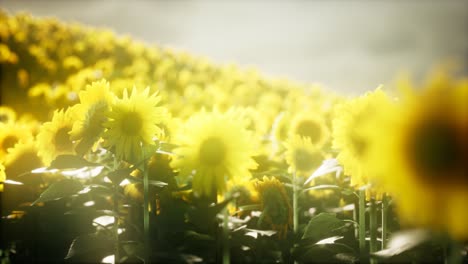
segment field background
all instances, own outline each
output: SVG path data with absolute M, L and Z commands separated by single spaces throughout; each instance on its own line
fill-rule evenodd
M 111 28 L 120 34 L 127 33 L 141 40 L 182 49 L 194 54 L 206 56 L 218 63 L 234 62 L 244 66 L 252 65 L 269 75 L 282 76 L 302 81 L 319 82 L 333 90 L 353 94 L 373 89 L 380 84 L 389 84 L 397 72 L 407 70 L 419 77 L 433 65 L 451 58 L 466 61 L 468 57 L 468 1 L 427 1 L 423 0 L 401 1 L 273 1 L 230 1 L 225 0 L 155 1 L 91 0 L 69 1 L 47 0 L 1 0 L 0 6 L 12 12 L 27 11 L 36 16 L 55 16 L 65 21 L 76 21 L 94 26 Z M 468 68 L 465 64 L 465 74 Z

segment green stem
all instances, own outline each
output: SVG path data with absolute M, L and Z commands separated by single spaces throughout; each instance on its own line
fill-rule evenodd
M 114 196 L 113 198 L 114 202 L 114 214 L 115 212 L 114 221 L 114 226 L 113 224 L 115 239 L 115 244 L 114 263 L 118 264 L 119 262 L 120 264 L 120 253 L 119 248 L 120 250 L 119 233 L 118 235 L 119 220 L 118 213 L 119 215 L 118 202 L 118 185 L 115 185 Z
M 370 237 L 370 252 L 372 253 L 377 251 L 377 207 L 376 202 L 374 198 L 372 198 L 370 202 L 370 208 L 369 215 L 370 221 L 369 225 Z M 369 263 L 377 263 L 376 259 L 371 258 Z
M 460 264 L 463 262 L 463 258 L 461 252 L 463 245 L 457 241 L 453 240 L 452 240 L 450 244 L 448 250 L 449 248 L 448 257 L 446 263 L 451 264 Z
M 366 243 L 365 239 L 366 231 L 366 221 L 365 214 L 366 206 L 366 202 L 365 198 L 366 198 L 365 190 L 359 190 L 359 245 L 361 256 L 364 256 L 366 252 Z M 362 261 L 363 264 L 366 261 Z
M 293 190 L 293 228 L 294 234 L 297 234 L 298 228 L 298 199 L 297 186 L 296 171 L 294 171 L 293 174 L 292 182 Z
M 150 229 L 149 220 L 150 216 L 149 199 L 149 182 L 146 161 L 144 161 L 143 164 L 143 193 L 144 197 L 143 214 L 144 239 L 144 263 L 150 263 L 149 257 L 150 247 L 149 249 L 150 237 Z
M 229 235 L 229 229 L 228 225 L 229 221 L 229 217 L 227 208 L 226 207 L 223 211 L 223 254 L 222 263 L 225 264 L 230 264 L 230 254 Z
M 381 248 L 382 250 L 386 248 L 387 244 L 387 236 L 388 230 L 387 232 L 388 225 L 387 220 L 388 222 L 388 197 L 384 194 L 382 198 L 382 209 L 381 207 L 382 213 L 382 233 L 381 240 L 382 238 Z
M 354 229 L 354 235 L 356 239 L 359 239 L 359 230 L 358 221 L 359 223 L 358 216 L 358 207 L 356 203 L 354 203 L 355 206 L 353 212 Z

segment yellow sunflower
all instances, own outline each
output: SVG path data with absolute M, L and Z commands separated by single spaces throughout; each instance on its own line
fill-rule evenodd
M 184 182 L 193 172 L 193 189 L 198 195 L 205 196 L 209 196 L 219 194 L 223 194 L 226 188 L 226 181 L 230 179 L 240 179 L 250 178 L 251 174 L 249 170 L 254 169 L 258 166 L 251 156 L 255 155 L 255 140 L 251 132 L 246 129 L 246 122 L 240 118 L 237 112 L 233 111 L 222 113 L 215 110 L 212 112 L 207 112 L 203 111 L 193 116 L 188 120 L 183 128 L 175 135 L 174 142 L 180 146 L 174 150 L 175 156 L 171 162 L 171 166 L 176 169 L 180 170 L 179 176 Z
M 98 140 L 104 130 L 103 123 L 107 120 L 106 116 L 114 100 L 114 97 L 110 90 L 108 81 L 102 80 L 86 86 L 86 89 L 79 93 L 80 103 L 74 106 L 75 108 L 77 119 L 70 133 L 70 138 L 75 141 L 75 140 L 79 141 L 75 149 L 79 154 L 83 154 L 91 148 Z
M 5 123 L 14 122 L 16 119 L 16 112 L 11 108 L 7 106 L 0 106 L 0 125 L 1 123 Z
M 10 122 L 5 124 L 0 122 L 0 160 L 4 159 L 7 153 L 8 149 L 14 147 L 18 142 L 23 141 L 28 141 L 33 139 L 33 136 L 31 128 L 24 124 Z
M 139 93 L 134 86 L 130 97 L 127 90 L 124 90 L 122 99 L 117 99 L 111 110 L 107 115 L 108 119 L 104 125 L 107 129 L 103 135 L 105 141 L 104 145 L 112 150 L 118 158 L 133 162 L 138 162 L 142 160 L 143 151 L 143 147 L 154 144 L 153 138 L 157 136 L 161 133 L 161 129 L 156 125 L 163 122 L 167 115 L 165 108 L 157 106 L 161 98 L 156 93 L 149 95 L 149 88 Z
M 74 108 L 73 107 L 66 110 L 56 110 L 53 115 L 52 120 L 43 124 L 40 128 L 37 137 L 37 146 L 39 151 L 39 155 L 47 166 L 59 155 L 70 154 L 75 154 L 74 147 L 69 135 L 76 119 Z
M 5 172 L 9 179 L 16 180 L 18 176 L 25 172 L 27 172 L 45 166 L 38 154 L 38 150 L 34 141 L 19 142 L 14 148 L 10 149 L 8 155 L 6 156 L 4 164 L 5 168 Z
M 466 225 L 468 197 L 468 113 L 467 109 L 468 95 L 468 80 L 454 81 L 447 78 L 444 86 L 439 82 L 444 79 L 438 79 L 437 85 L 430 85 L 425 89 L 418 91 L 406 89 L 405 95 L 398 104 L 387 109 L 376 122 L 375 127 L 381 128 L 370 133 L 373 144 L 371 149 L 372 153 L 369 158 L 370 162 L 378 165 L 379 172 L 383 175 L 382 182 L 391 193 L 396 201 L 401 218 L 404 222 L 448 232 L 455 238 L 468 239 L 468 226 Z M 388 135 L 383 139 L 382 130 Z
M 329 137 L 329 130 L 327 126 L 323 117 L 319 115 L 311 113 L 310 111 L 306 112 L 304 111 L 294 115 L 291 121 L 289 131 L 289 137 L 292 137 L 296 135 L 303 137 L 309 138 L 315 147 L 320 148 L 328 141 Z
M 324 159 L 324 157 L 320 150 L 312 144 L 310 138 L 306 138 L 296 135 L 294 135 L 285 142 L 286 151 L 285 154 L 287 163 L 289 166 L 288 172 L 292 173 L 294 172 L 301 176 L 309 176 L 314 170 L 318 168 Z
M 283 184 L 274 177 L 269 178 L 264 176 L 262 181 L 257 181 L 255 186 L 258 192 L 262 210 L 261 223 L 262 224 L 269 228 L 278 232 L 278 238 L 282 239 L 286 237 L 288 229 L 292 226 L 293 216 L 293 211 L 290 202 Z
M 383 108 L 390 103 L 388 96 L 380 89 L 376 89 L 375 91 L 369 92 L 362 96 L 342 103 L 336 109 L 334 113 L 333 126 L 333 148 L 339 151 L 337 158 L 344 170 L 344 174 L 351 177 L 351 186 L 359 188 L 365 185 L 369 184 L 368 178 L 375 172 L 370 171 L 371 167 L 365 165 L 364 163 L 368 154 L 368 148 L 371 143 L 366 128 L 370 126 L 370 120 L 372 120 L 372 116 L 379 108 Z M 377 131 L 382 132 L 382 130 L 372 127 Z

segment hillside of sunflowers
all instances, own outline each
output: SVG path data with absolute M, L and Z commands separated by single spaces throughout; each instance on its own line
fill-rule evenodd
M 328 91 L 319 85 L 266 77 L 256 70 L 237 66 L 216 64 L 206 58 L 137 41 L 110 31 L 48 18 L 38 18 L 26 13 L 12 14 L 0 9 L 1 104 L 0 109 L 0 196 L 1 202 L 0 263 L 11 263 L 468 263 L 468 77 L 447 66 L 428 71 L 425 81 L 415 82 L 408 78 L 399 78 L 393 87 L 380 87 L 359 96 L 349 97 Z

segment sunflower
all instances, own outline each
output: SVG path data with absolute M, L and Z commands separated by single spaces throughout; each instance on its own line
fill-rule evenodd
M 328 141 L 329 135 L 329 130 L 325 122 L 324 118 L 319 115 L 304 111 L 297 114 L 292 118 L 291 122 L 291 126 L 289 132 L 289 137 L 293 137 L 296 135 L 303 137 L 309 138 L 312 143 L 315 147 L 320 148 Z
M 78 154 L 83 154 L 87 151 L 97 142 L 104 130 L 103 124 L 106 120 L 106 115 L 110 109 L 114 99 L 114 95 L 110 92 L 109 83 L 104 80 L 102 80 L 86 86 L 86 90 L 84 90 L 79 93 L 80 103 L 74 106 L 75 108 L 77 119 L 70 133 L 70 138 L 73 140 L 80 140 L 75 148 Z
M 262 181 L 257 181 L 255 185 L 258 192 L 262 210 L 261 222 L 260 224 L 278 232 L 278 236 L 281 240 L 286 237 L 288 229 L 292 226 L 293 216 L 292 208 L 285 189 L 284 185 L 274 177 L 269 178 L 264 176 Z
M 323 154 L 311 142 L 310 138 L 306 138 L 294 135 L 285 142 L 286 152 L 285 151 L 286 161 L 289 166 L 288 172 L 292 173 L 294 172 L 301 176 L 309 176 L 322 162 L 324 158 Z
M 10 122 L 5 124 L 0 122 L 0 160 L 4 159 L 7 153 L 8 149 L 14 147 L 18 142 L 23 141 L 28 141 L 33 139 L 32 129 L 26 125 L 21 123 L 16 123 Z
M 366 133 L 372 116 L 379 108 L 383 108 L 390 103 L 388 96 L 380 89 L 376 89 L 375 91 L 369 92 L 362 96 L 345 102 L 337 106 L 334 115 L 332 136 L 333 134 L 333 148 L 339 151 L 337 159 L 343 167 L 345 175 L 351 176 L 351 185 L 358 188 L 363 186 L 369 184 L 368 177 L 372 175 L 371 168 L 364 163 L 368 154 L 368 149 L 370 144 L 370 138 Z
M 76 119 L 76 115 L 73 107 L 66 110 L 56 110 L 53 115 L 52 120 L 43 124 L 40 128 L 37 137 L 37 146 L 39 150 L 39 156 L 43 159 L 44 164 L 49 165 L 58 155 L 69 154 L 75 154 L 74 147 L 69 135 Z
M 247 215 L 248 212 L 238 212 L 240 206 L 251 205 L 259 202 L 258 197 L 258 193 L 255 186 L 257 180 L 253 179 L 244 179 L 238 180 L 234 179 L 228 181 L 226 185 L 226 193 L 223 195 L 218 195 L 218 200 L 221 201 L 233 195 L 238 194 L 232 202 L 228 204 L 228 210 L 231 215 L 237 212 L 240 217 Z
M 466 161 L 468 160 L 468 113 L 467 109 L 468 95 L 468 79 L 458 81 L 438 78 L 438 84 L 432 84 L 418 92 L 408 89 L 399 103 L 387 109 L 376 122 L 376 126 L 385 129 L 385 134 L 393 136 L 382 139 L 381 130 L 371 133 L 373 145 L 371 149 L 370 162 L 379 165 L 378 168 L 383 177 L 381 181 L 391 193 L 396 201 L 401 218 L 404 222 L 447 232 L 457 239 L 468 239 L 468 226 L 466 225 L 468 197 L 468 170 Z M 441 86 L 441 80 L 445 80 L 445 84 Z
M 240 118 L 238 112 L 234 111 L 229 111 L 225 113 L 220 113 L 217 109 L 212 112 L 207 112 L 203 111 L 193 116 L 188 120 L 183 128 L 175 135 L 174 142 L 180 146 L 174 150 L 175 156 L 171 162 L 171 166 L 176 169 L 180 170 L 179 176 L 184 182 L 193 173 L 193 189 L 198 195 L 205 196 L 209 196 L 219 194 L 223 194 L 226 189 L 226 181 L 230 179 L 241 179 L 250 178 L 251 174 L 249 170 L 254 169 L 258 166 L 252 157 L 255 153 L 255 141 L 253 135 L 246 128 L 246 122 Z
M 9 179 L 13 179 L 25 172 L 27 172 L 41 167 L 44 165 L 41 159 L 38 154 L 38 150 L 35 142 L 31 140 L 31 141 L 17 143 L 15 147 L 10 149 L 5 159 L 4 165 L 5 167 L 5 172 Z
M 5 123 L 14 122 L 16 119 L 16 112 L 11 108 L 7 106 L 0 106 L 0 125 L 1 123 Z
M 142 148 L 154 144 L 153 138 L 161 133 L 161 129 L 156 124 L 163 122 L 166 117 L 166 109 L 156 105 L 160 102 L 160 97 L 156 93 L 149 95 L 149 87 L 140 92 L 134 87 L 129 97 L 128 90 L 124 90 L 122 99 L 118 98 L 107 116 L 109 120 L 103 125 L 108 129 L 103 133 L 104 145 L 112 150 L 119 159 L 123 159 L 132 162 L 138 162 L 142 160 L 143 150 Z

